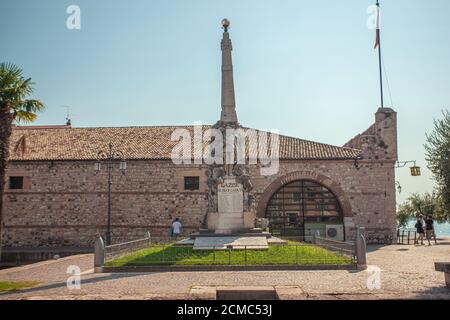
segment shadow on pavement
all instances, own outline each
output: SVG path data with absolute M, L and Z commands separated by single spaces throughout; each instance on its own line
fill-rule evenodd
M 54 289 L 63 288 L 67 287 L 66 281 L 63 282 L 55 283 L 34 287 L 27 289 L 11 291 L 0 293 L 0 298 L 20 294 L 36 292 Z M 94 283 L 111 280 L 116 279 L 126 278 L 138 276 L 149 273 L 126 273 L 128 274 L 122 273 L 124 274 L 113 274 L 85 279 L 81 278 L 81 285 Z
M 379 250 L 381 248 L 387 246 L 383 244 L 370 244 L 366 246 L 367 253 L 372 252 Z
M 445 287 L 444 279 L 442 279 L 443 283 L 441 287 L 436 287 L 430 288 L 422 292 L 418 293 L 415 297 L 415 299 L 426 300 L 430 299 L 437 300 L 450 300 L 450 288 Z

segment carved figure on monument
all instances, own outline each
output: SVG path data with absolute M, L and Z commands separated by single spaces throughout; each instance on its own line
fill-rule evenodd
M 232 171 L 233 176 L 235 176 L 238 182 L 242 184 L 244 189 L 244 191 L 249 192 L 253 189 L 253 186 L 251 182 L 249 171 L 246 165 L 242 164 L 235 164 Z
M 253 194 L 252 195 L 253 186 L 251 182 L 251 178 L 248 167 L 242 164 L 236 164 L 233 169 L 233 175 L 235 176 L 238 183 L 242 184 L 244 192 L 244 203 L 246 211 L 255 211 L 256 207 Z
M 206 170 L 207 181 L 208 191 L 208 212 L 217 212 L 218 199 L 217 198 L 217 188 L 219 184 L 223 183 L 223 178 L 225 175 L 225 171 L 223 167 L 219 166 L 213 166 Z

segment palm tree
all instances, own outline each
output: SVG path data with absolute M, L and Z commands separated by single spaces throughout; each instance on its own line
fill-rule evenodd
M 3 197 L 5 182 L 5 176 L 6 166 L 9 155 L 9 146 L 13 121 L 22 122 L 33 122 L 37 117 L 36 113 L 43 110 L 45 106 L 40 100 L 27 99 L 33 92 L 34 84 L 30 78 L 24 78 L 22 69 L 11 63 L 1 63 L 0 66 L 0 258 L 1 256 L 1 240 L 3 221 L 2 217 Z

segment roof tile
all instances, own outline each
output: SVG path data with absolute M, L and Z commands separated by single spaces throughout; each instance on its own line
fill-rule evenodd
M 193 126 L 160 126 L 138 127 L 82 128 L 59 127 L 51 128 L 47 127 L 39 128 L 34 126 L 29 128 L 25 127 L 15 127 L 11 136 L 10 160 L 16 161 L 43 160 L 95 160 L 99 150 L 105 150 L 110 142 L 116 147 L 122 151 L 127 159 L 142 159 L 157 160 L 170 159 L 173 147 L 179 142 L 171 140 L 171 134 L 176 129 L 188 129 L 193 137 Z M 280 159 L 290 159 L 294 160 L 309 159 L 345 159 L 354 158 L 360 154 L 360 150 L 345 147 L 341 147 L 280 135 Z M 17 148 L 17 144 L 21 141 L 25 137 L 25 149 Z M 256 152 L 256 146 L 251 144 L 250 148 L 251 152 Z M 211 126 L 203 126 L 204 131 Z

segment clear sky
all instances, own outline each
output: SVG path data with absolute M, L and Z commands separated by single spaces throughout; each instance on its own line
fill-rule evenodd
M 320 0 L 220 0 L 134 0 L 130 1 L 96 0 L 0 0 L 0 60 L 18 64 L 36 83 L 35 95 L 46 103 L 48 108 L 39 118 L 36 124 L 64 124 L 66 111 L 62 106 L 70 106 L 74 126 L 126 126 L 206 123 L 215 123 L 220 115 L 220 20 L 226 16 L 231 22 L 237 107 L 239 121 L 246 126 L 263 129 L 278 129 L 281 133 L 315 141 L 341 145 L 371 124 L 379 104 L 378 65 L 374 45 L 375 33 L 367 28 L 367 7 L 376 0 L 348 0 L 342 1 Z M 382 0 L 382 48 L 392 95 L 392 104 L 386 87 L 386 106 L 391 106 L 398 112 L 399 160 L 417 160 L 423 171 L 423 177 L 410 178 L 408 168 L 398 169 L 397 178 L 403 186 L 401 201 L 411 192 L 431 191 L 433 184 L 424 159 L 425 132 L 431 131 L 433 118 L 441 116 L 441 110 L 450 106 L 450 0 Z M 66 28 L 67 7 L 74 4 L 81 8 L 81 30 L 70 30 Z

